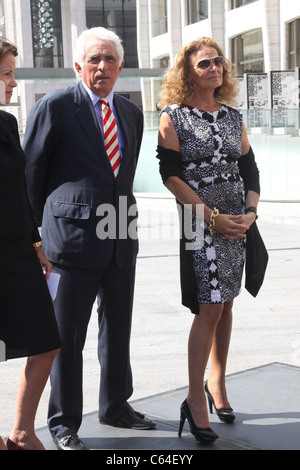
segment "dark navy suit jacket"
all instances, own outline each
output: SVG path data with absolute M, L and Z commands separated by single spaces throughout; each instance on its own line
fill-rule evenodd
M 116 181 L 106 153 L 95 112 L 90 99 L 81 82 L 74 86 L 49 93 L 35 104 L 28 117 L 24 145 L 27 162 L 26 169 L 29 195 L 33 209 L 37 218 L 42 225 L 42 237 L 44 250 L 48 258 L 53 262 L 68 266 L 91 269 L 99 269 L 108 266 L 113 258 L 120 268 L 128 268 L 135 263 L 138 250 L 138 237 L 126 236 L 123 225 L 132 226 L 136 217 L 133 183 L 143 132 L 143 113 L 137 106 L 122 96 L 114 95 L 114 108 L 122 128 L 124 143 L 121 167 Z M 104 211 L 105 206 L 115 210 L 116 219 L 117 237 L 99 239 L 96 232 L 98 223 L 106 218 L 110 225 L 107 229 L 112 236 L 112 221 Z M 118 223 L 122 219 L 121 236 L 118 232 Z M 114 212 L 110 209 L 110 217 Z

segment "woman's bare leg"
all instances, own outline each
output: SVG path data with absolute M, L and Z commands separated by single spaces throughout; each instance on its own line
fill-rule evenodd
M 20 377 L 16 406 L 16 418 L 13 430 L 10 436 L 10 440 L 24 449 L 43 450 L 44 447 L 35 434 L 34 425 L 36 413 L 41 396 L 48 379 L 53 361 L 58 351 L 58 349 L 44 354 L 29 357 L 24 364 Z
M 209 377 L 208 382 L 208 388 L 214 399 L 215 404 L 218 409 L 227 408 L 231 407 L 227 398 L 225 380 L 227 360 L 230 342 L 232 327 L 232 313 L 233 301 L 225 302 L 221 317 L 216 329 L 212 346 L 210 360 L 211 360 Z
M 222 313 L 223 308 L 223 304 L 201 304 L 199 312 L 194 318 L 190 333 L 188 347 L 189 373 L 189 391 L 187 401 L 191 411 L 196 426 L 203 428 L 209 427 L 209 423 L 208 414 L 204 389 L 204 376 L 215 335 L 216 329 Z
M 5 445 L 0 435 L 0 450 L 7 450 Z

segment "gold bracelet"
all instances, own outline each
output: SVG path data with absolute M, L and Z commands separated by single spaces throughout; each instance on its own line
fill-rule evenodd
M 41 249 L 42 245 L 42 242 L 40 241 L 33 243 L 33 247 L 38 248 L 40 247 Z
M 213 236 L 212 236 L 214 225 L 215 227 L 215 220 L 216 218 L 219 214 L 219 210 L 216 208 L 214 208 L 214 209 L 211 213 L 209 222 L 208 227 L 210 233 L 211 243 L 213 240 Z

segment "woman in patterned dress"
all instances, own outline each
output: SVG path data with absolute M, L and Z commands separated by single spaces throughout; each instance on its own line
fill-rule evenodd
M 246 232 L 256 218 L 256 209 L 259 198 L 259 179 L 254 157 L 240 113 L 231 107 L 237 94 L 238 85 L 230 70 L 230 66 L 218 44 L 210 38 L 200 38 L 183 47 L 176 56 L 174 64 L 165 74 L 159 105 L 162 109 L 159 129 L 158 152 L 161 174 L 165 185 L 175 196 L 181 205 L 191 204 L 193 215 L 193 234 L 196 226 L 196 213 L 201 218 L 203 227 L 203 242 L 201 247 L 195 245 L 192 250 L 185 250 L 185 240 L 181 240 L 180 260 L 182 296 L 182 303 L 195 314 L 189 337 L 188 347 L 189 391 L 186 399 L 181 406 L 180 435 L 184 421 L 188 420 L 191 431 L 197 440 L 210 443 L 218 437 L 210 427 L 205 396 L 207 392 L 211 413 L 213 404 L 221 422 L 232 423 L 235 417 L 226 395 L 225 374 L 232 324 L 232 313 L 233 299 L 239 294 L 244 265 Z M 209 378 L 204 385 L 204 375 L 210 355 L 211 365 Z M 242 172 L 246 162 L 246 168 L 255 168 L 250 179 L 248 170 Z

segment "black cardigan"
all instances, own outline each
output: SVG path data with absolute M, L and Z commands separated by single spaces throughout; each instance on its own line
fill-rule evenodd
M 159 160 L 159 170 L 164 183 L 169 176 L 176 176 L 183 180 L 182 171 L 180 152 L 168 149 L 161 146 L 157 146 L 157 157 Z M 260 194 L 259 172 L 255 161 L 255 157 L 251 146 L 247 154 L 241 156 L 238 160 L 239 171 L 244 183 L 246 194 L 250 189 Z
M 4 111 L 0 110 L 0 239 L 30 239 L 35 242 L 40 240 L 39 232 L 37 228 L 32 210 L 29 202 L 26 185 L 25 176 L 25 155 L 20 144 L 17 122 L 14 116 Z

